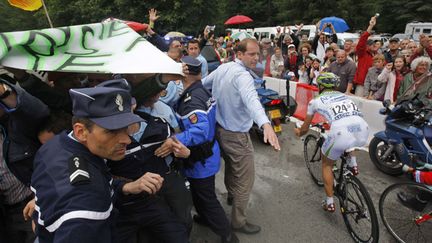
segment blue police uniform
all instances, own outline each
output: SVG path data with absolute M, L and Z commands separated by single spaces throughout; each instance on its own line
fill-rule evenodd
M 113 190 L 111 186 L 112 180 L 104 160 L 92 154 L 85 146 L 74 140 L 65 132 L 56 136 L 41 147 L 35 158 L 35 168 L 32 178 L 32 189 L 36 196 L 37 226 L 37 233 L 40 243 L 47 242 L 115 242 L 114 229 L 114 211 L 112 203 Z M 121 182 L 117 180 L 113 185 L 117 189 Z
M 228 237 L 231 233 L 230 225 L 225 213 L 216 196 L 215 191 L 215 174 L 219 171 L 220 165 L 220 151 L 218 143 L 215 139 L 216 123 L 216 108 L 215 103 L 210 94 L 203 86 L 201 81 L 196 81 L 185 89 L 176 107 L 176 114 L 179 120 L 180 128 L 182 132 L 176 135 L 177 139 L 191 150 L 191 154 L 189 158 L 185 160 L 185 168 L 184 173 L 190 182 L 190 186 L 193 202 L 199 217 L 217 234 L 224 238 Z M 181 60 L 188 65 L 190 74 L 199 74 L 200 62 L 190 57 L 185 57 Z
M 34 165 L 34 170 L 31 181 L 31 189 L 35 194 L 36 204 L 34 218 L 36 225 L 36 232 L 40 243 L 51 242 L 99 242 L 104 243 L 117 242 L 115 228 L 113 201 L 117 195 L 121 194 L 124 181 L 118 180 L 113 180 L 106 164 L 105 160 L 91 153 L 87 147 L 75 139 L 72 132 L 68 135 L 64 132 L 56 136 L 41 147 L 35 156 Z M 131 98 L 128 92 L 122 89 L 102 87 L 83 89 L 71 89 L 70 93 L 73 103 L 73 114 L 78 117 L 87 118 L 101 127 L 110 130 L 114 130 L 126 127 L 133 123 L 139 122 L 143 120 L 131 112 Z
M 176 179 L 174 173 L 169 173 L 169 168 L 164 158 L 161 158 L 154 155 L 155 150 L 160 147 L 165 140 L 173 134 L 174 130 L 164 118 L 159 117 L 155 117 L 147 113 L 142 108 L 134 112 L 143 119 L 139 132 L 133 135 L 132 142 L 128 145 L 125 158 L 119 161 L 108 161 L 107 165 L 115 178 L 122 178 L 128 180 L 135 180 L 148 172 L 156 173 L 164 177 L 164 182 L 161 189 L 158 193 L 159 196 L 150 196 L 146 193 L 124 196 L 116 201 L 115 207 L 119 210 L 119 215 L 117 219 L 117 228 L 119 240 L 124 243 L 129 242 L 136 242 L 137 235 L 143 235 L 143 231 L 154 240 L 158 239 L 164 242 L 171 242 L 175 243 L 188 242 L 188 232 L 187 227 L 192 224 L 190 213 L 192 203 L 188 192 L 185 187 L 183 178 Z M 116 82 L 105 82 L 99 85 L 122 88 L 126 90 L 131 90 L 127 82 Z M 171 193 L 172 190 L 175 196 L 174 200 L 167 200 Z M 178 203 L 175 206 L 169 203 L 173 201 Z
M 198 163 L 193 162 L 194 166 L 191 168 L 186 168 L 184 174 L 189 178 L 205 178 L 216 174 L 220 168 L 220 150 L 217 141 L 215 140 L 216 118 L 216 108 L 214 100 L 211 97 L 210 93 L 202 86 L 201 81 L 197 81 L 185 90 L 179 101 L 176 111 L 176 114 L 179 121 L 180 128 L 182 132 L 176 135 L 176 137 L 180 142 L 189 147 L 196 146 L 206 143 L 213 143 L 212 149 L 213 155 Z

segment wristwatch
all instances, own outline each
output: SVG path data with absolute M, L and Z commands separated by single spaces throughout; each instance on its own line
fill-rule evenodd
M 4 83 L 0 84 L 2 85 L 4 89 L 4 92 L 1 96 L 0 94 L 0 99 L 2 99 L 6 98 L 11 94 L 12 90 L 12 88 L 8 85 Z

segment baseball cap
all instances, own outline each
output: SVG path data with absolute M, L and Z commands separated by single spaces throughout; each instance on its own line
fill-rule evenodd
M 294 44 L 290 44 L 289 43 L 288 48 L 295 48 L 295 45 Z
M 198 75 L 201 73 L 201 69 L 202 63 L 197 59 L 191 56 L 185 56 L 181 58 L 181 62 L 186 64 L 188 68 L 189 74 L 194 75 Z
M 78 117 L 87 118 L 99 126 L 109 130 L 115 130 L 127 127 L 132 124 L 143 121 L 143 119 L 131 112 L 131 96 L 128 91 L 122 88 L 97 86 L 92 88 L 70 89 L 69 92 L 73 106 L 72 111 L 73 115 Z

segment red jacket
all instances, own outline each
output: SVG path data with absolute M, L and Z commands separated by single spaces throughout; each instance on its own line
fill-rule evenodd
M 370 35 L 369 32 L 365 31 L 361 36 L 358 43 L 356 47 L 356 53 L 358 57 L 358 63 L 356 72 L 354 78 L 353 82 L 354 84 L 363 85 L 369 68 L 372 67 L 373 63 L 373 54 L 368 51 L 367 48 L 367 40 Z

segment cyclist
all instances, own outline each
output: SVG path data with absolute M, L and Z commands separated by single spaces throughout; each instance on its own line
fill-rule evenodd
M 321 114 L 328 122 L 331 126 L 330 130 L 321 148 L 322 158 L 322 172 L 325 190 L 327 197 L 323 204 L 324 211 L 335 212 L 335 206 L 333 198 L 333 176 L 332 169 L 335 161 L 343 154 L 345 150 L 353 147 L 364 146 L 367 141 L 369 132 L 368 125 L 362 117 L 362 113 L 354 102 L 348 96 L 343 93 L 336 91 L 339 83 L 339 77 L 332 73 L 328 72 L 323 72 L 317 78 L 317 82 L 319 90 L 319 95 L 309 102 L 307 111 L 307 115 L 301 128 L 295 128 L 295 132 L 297 136 L 301 136 L 307 133 L 313 117 L 315 113 Z M 358 169 L 355 156 L 351 154 L 348 158 L 348 167 L 354 175 L 358 175 Z

